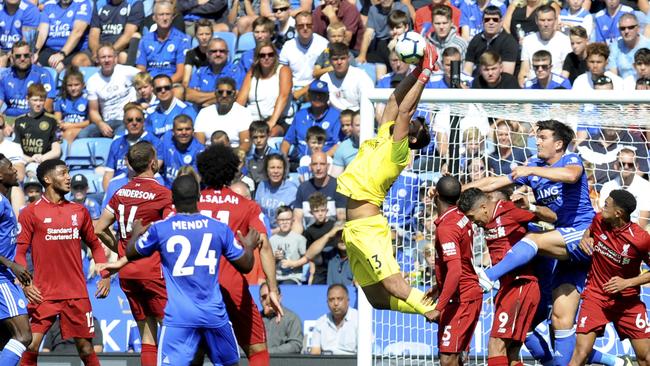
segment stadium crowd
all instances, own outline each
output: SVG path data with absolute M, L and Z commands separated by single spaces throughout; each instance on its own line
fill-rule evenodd
M 360 106 L 371 103 L 361 93 L 370 88 L 395 88 L 414 67 L 402 61 L 393 49 L 396 38 L 411 29 L 423 35 L 437 49 L 439 71 L 431 76 L 425 88 L 621 90 L 650 90 L 650 5 L 647 0 L 568 0 L 563 3 L 544 0 L 404 0 L 400 1 L 300 0 L 154 0 L 50 0 L 41 4 L 27 0 L 4 0 L 0 8 L 0 152 L 11 161 L 22 184 L 8 192 L 16 217 L 29 204 L 40 200 L 44 188 L 36 173 L 42 162 L 59 158 L 67 162 L 72 180 L 69 199 L 85 206 L 95 224 L 117 191 L 135 177 L 126 154 L 139 141 L 151 142 L 156 152 L 156 179 L 167 188 L 189 166 L 198 172 L 197 157 L 207 146 L 222 145 L 234 149 L 241 162 L 231 188 L 256 202 L 264 216 L 278 285 L 327 284 L 331 314 L 320 319 L 308 353 L 356 353 L 356 313 L 349 307 L 346 287 L 355 283 L 341 232 L 346 216 L 346 199 L 337 192 L 337 178 L 359 152 Z M 408 281 L 414 285 L 435 285 L 434 265 L 435 209 L 423 192 L 431 173 L 458 172 L 464 184 L 491 175 L 506 175 L 533 156 L 536 148 L 529 123 L 488 118 L 478 110 L 461 120 L 459 167 L 448 166 L 452 115 L 444 109 L 436 113 L 420 111 L 431 127 L 432 142 L 393 185 L 383 209 L 391 224 L 396 257 Z M 622 187 L 634 195 L 638 204 L 630 218 L 645 228 L 650 217 L 648 142 L 650 131 L 635 128 L 581 127 L 571 148 L 588 164 L 592 205 L 599 212 L 611 192 Z M 259 288 L 270 352 L 304 352 L 301 320 L 286 308 L 282 330 L 272 319 L 277 309 L 268 304 L 269 284 Z M 250 284 L 265 284 L 269 274 L 257 256 L 254 268 L 246 277 Z M 482 237 L 474 241 L 476 263 L 487 267 L 491 262 Z M 89 282 L 98 280 L 89 249 L 84 252 L 84 271 Z M 305 255 L 311 246 L 322 248 L 314 255 Z M 377 120 L 384 106 L 376 105 Z M 288 334 L 286 342 L 274 338 Z M 105 248 L 108 259 L 116 254 Z

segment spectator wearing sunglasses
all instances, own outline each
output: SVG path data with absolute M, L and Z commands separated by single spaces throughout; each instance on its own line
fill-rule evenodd
M 577 77 L 573 85 L 573 90 L 587 90 L 604 89 L 601 86 L 611 83 L 613 90 L 623 90 L 623 80 L 611 71 L 606 70 L 607 63 L 610 53 L 608 46 L 604 43 L 597 43 L 588 44 L 586 49 L 587 57 L 587 72 Z
M 295 11 L 296 15 L 301 10 L 292 10 L 291 3 L 287 0 L 272 0 L 272 13 L 268 17 L 276 22 L 276 47 L 281 50 L 285 42 L 295 38 L 296 36 L 296 31 L 295 20 L 292 15 Z
M 40 14 L 38 7 L 29 1 L 15 0 L 7 0 L 0 9 L 0 34 L 3 34 L 0 38 L 0 67 L 8 67 L 8 58 L 9 54 L 12 49 L 13 44 L 21 40 L 30 40 L 35 36 L 37 27 L 39 26 Z
M 226 42 L 222 39 L 218 38 L 214 38 L 209 42 L 207 50 L 208 54 L 208 65 L 195 70 L 189 82 L 189 87 L 186 91 L 186 100 L 200 107 L 206 107 L 217 103 L 217 97 L 214 92 L 217 87 L 218 80 L 222 78 L 229 77 L 235 81 L 235 91 L 240 88 L 245 76 L 245 72 L 240 65 L 228 61 L 229 50 Z
M 124 125 L 126 129 L 126 134 L 122 136 L 115 138 L 111 144 L 109 151 L 108 158 L 106 162 L 105 171 L 102 184 L 105 192 L 111 179 L 115 176 L 122 174 L 128 175 L 128 169 L 126 163 L 126 155 L 130 147 L 134 144 L 140 141 L 149 141 L 158 151 L 160 142 L 159 139 L 152 134 L 147 132 L 144 127 L 145 123 L 144 113 L 141 107 L 135 103 L 128 103 L 124 108 Z M 159 160 L 157 165 L 162 166 L 162 161 Z
M 153 87 L 155 95 L 159 103 L 153 112 L 146 117 L 145 124 L 145 130 L 159 138 L 168 131 L 172 130 L 174 120 L 178 115 L 183 114 L 188 115 L 193 121 L 196 117 L 196 111 L 192 105 L 175 97 L 173 91 L 173 86 L 170 76 L 161 74 L 153 78 Z
M 626 13 L 621 16 L 618 25 L 621 37 L 609 45 L 610 53 L 608 69 L 619 76 L 624 79 L 636 76 L 636 71 L 634 67 L 635 57 L 636 52 L 642 48 L 650 48 L 650 41 L 641 34 L 639 22 L 636 16 L 632 13 Z
M 552 64 L 552 56 L 547 50 L 538 50 L 533 56 L 531 65 L 535 73 L 535 78 L 527 80 L 524 87 L 526 89 L 571 89 L 571 83 L 565 78 L 558 74 L 551 72 Z
M 519 45 L 513 36 L 509 33 L 504 31 L 503 24 L 503 19 L 501 11 L 497 6 L 490 5 L 485 8 L 483 15 L 483 31 L 472 38 L 467 48 L 463 69 L 466 74 L 477 78 L 479 73 L 478 65 L 480 56 L 488 49 L 500 55 L 502 62 L 503 72 L 514 75 L 519 49 Z
M 471 38 L 481 33 L 483 30 L 485 22 L 484 10 L 491 6 L 499 8 L 499 16 L 506 13 L 507 7 L 505 2 L 498 0 L 471 1 L 466 1 L 460 2 L 461 17 L 460 22 L 461 30 L 461 34 L 464 39 L 469 42 Z

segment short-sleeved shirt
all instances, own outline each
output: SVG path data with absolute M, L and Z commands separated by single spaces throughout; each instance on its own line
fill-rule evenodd
M 356 156 L 358 152 L 359 148 L 359 143 L 358 139 L 350 137 L 339 144 L 339 146 L 336 151 L 333 157 L 333 165 L 345 168 L 349 165 Z
M 360 109 L 362 104 L 371 105 L 369 99 L 363 97 L 364 91 L 374 89 L 374 84 L 371 78 L 361 69 L 350 65 L 343 79 L 336 76 L 334 71 L 322 75 L 320 80 L 328 84 L 329 94 L 329 104 L 334 107 L 340 110 L 350 109 L 356 111 Z
M 15 120 L 14 136 L 15 141 L 19 142 L 26 156 L 31 156 L 38 154 L 44 154 L 50 151 L 53 143 L 59 141 L 58 132 L 58 124 L 55 119 L 43 114 L 36 118 L 32 118 L 28 115 L 24 115 Z
M 192 166 L 198 171 L 196 160 L 197 155 L 204 150 L 204 145 L 199 142 L 196 138 L 192 138 L 191 142 L 182 151 L 173 138 L 172 132 L 169 132 L 162 136 L 157 155 L 158 159 L 163 160 L 163 166 L 161 174 L 165 180 L 165 185 L 170 188 L 181 167 L 188 165 Z
M 48 24 L 49 30 L 45 46 L 58 51 L 62 49 L 72 32 L 73 27 L 76 22 L 82 22 L 89 26 L 92 17 L 93 5 L 90 0 L 73 0 L 68 7 L 62 8 L 57 0 L 49 0 L 44 4 L 40 19 L 40 24 Z M 76 51 L 88 48 L 88 33 L 84 32 L 75 49 Z
M 390 29 L 388 25 L 388 17 L 390 13 L 399 10 L 408 15 L 410 14 L 406 5 L 401 2 L 393 2 L 392 7 L 389 9 L 382 8 L 381 4 L 377 4 L 370 7 L 366 24 L 367 28 L 373 29 L 375 33 L 374 37 L 375 39 L 384 40 L 390 38 Z
M 635 223 L 630 223 L 618 228 L 612 227 L 605 222 L 600 212 L 594 218 L 590 228 L 590 235 L 593 240 L 593 248 L 591 268 L 588 273 L 586 285 L 582 297 L 596 299 L 606 302 L 612 302 L 617 299 L 638 298 L 640 293 L 640 286 L 629 287 L 615 294 L 611 294 L 603 290 L 604 286 L 612 277 L 616 276 L 626 279 L 635 277 L 639 275 L 642 261 L 648 263 L 648 252 L 650 248 L 650 235 Z
M 9 52 L 14 44 L 22 39 L 27 35 L 24 32 L 24 27 L 37 28 L 40 22 L 40 14 L 39 10 L 34 4 L 27 0 L 22 0 L 18 5 L 16 12 L 12 15 L 8 13 L 6 5 L 0 5 L 0 48 L 2 51 Z
M 93 12 L 91 23 L 91 28 L 100 28 L 100 43 L 115 43 L 123 33 L 127 24 L 131 24 L 140 27 L 144 19 L 144 6 L 142 1 L 138 0 L 126 1 L 121 1 L 120 5 L 115 5 L 109 0 L 100 8 Z
M 563 33 L 556 31 L 552 38 L 548 40 L 543 40 L 540 36 L 539 32 L 527 35 L 522 42 L 521 61 L 528 61 L 531 66 L 529 71 L 528 78 L 534 78 L 535 76 L 532 64 L 532 57 L 534 53 L 540 50 L 546 50 L 551 53 L 552 59 L 552 72 L 557 74 L 561 73 L 565 58 L 572 51 L 569 37 Z
M 255 200 L 260 206 L 264 215 L 268 217 L 272 227 L 277 227 L 276 216 L 276 211 L 278 207 L 283 205 L 292 206 L 296 197 L 298 187 L 295 182 L 288 180 L 284 180 L 281 185 L 277 187 L 273 187 L 267 180 L 260 182 L 255 192 Z
M 298 188 L 293 206 L 295 208 L 299 208 L 303 210 L 303 216 L 307 226 L 311 225 L 314 222 L 314 218 L 311 212 L 309 204 L 309 198 L 313 193 L 318 192 L 324 195 L 327 199 L 328 217 L 335 219 L 336 217 L 336 209 L 343 209 L 346 205 L 346 201 L 343 196 L 336 192 L 337 182 L 336 178 L 330 176 L 325 186 L 320 187 L 316 185 L 313 178 L 302 183 Z
M 19 232 L 18 223 L 11 204 L 8 198 L 1 194 L 0 195 L 0 255 L 11 261 L 13 261 L 15 257 L 17 240 L 16 239 Z M 0 284 L 5 283 L 13 283 L 15 276 L 6 266 L 0 266 Z
M 165 218 L 172 210 L 172 196 L 170 191 L 152 178 L 136 177 L 122 187 L 117 190 L 109 202 L 105 209 L 113 215 L 118 225 L 118 236 L 119 240 L 118 253 L 120 257 L 125 256 L 127 244 L 131 237 L 131 230 L 134 220 L 141 220 L 144 226 Z M 128 264 L 119 271 L 121 279 L 161 279 L 160 266 L 160 258 L 157 254 L 152 256 L 135 261 Z
M 305 156 L 308 152 L 308 147 L 306 142 L 307 130 L 313 126 L 318 126 L 322 128 L 326 131 L 326 138 L 323 151 L 327 152 L 338 143 L 338 136 L 340 129 L 340 111 L 330 106 L 318 119 L 311 113 L 309 108 L 303 109 L 297 112 L 292 123 L 284 136 L 284 140 L 296 147 L 298 156 Z
M 185 65 L 193 66 L 196 71 L 201 67 L 210 65 L 209 64 L 207 59 L 207 55 L 200 50 L 199 46 L 193 48 L 186 53 L 185 61 Z
M 158 138 L 144 130 L 142 135 L 135 140 L 129 140 L 127 135 L 116 137 L 111 144 L 108 157 L 106 162 L 105 169 L 114 171 L 114 175 L 128 172 L 126 164 L 126 154 L 131 146 L 140 141 L 147 141 L 153 144 L 157 150 L 160 143 Z
M 181 100 L 174 97 L 168 109 L 164 110 L 162 104 L 159 103 L 157 107 L 145 120 L 145 129 L 160 139 L 166 132 L 173 130 L 173 121 L 175 117 L 181 114 L 184 114 L 188 116 L 194 121 L 196 120 L 196 112 L 192 104 Z
M 532 188 L 537 204 L 545 206 L 557 214 L 557 219 L 555 223 L 556 227 L 587 227 L 593 218 L 594 213 L 589 196 L 589 191 L 586 173 L 580 156 L 574 153 L 565 153 L 561 158 L 550 167 L 556 167 L 579 166 L 583 169 L 580 179 L 575 183 L 568 183 L 554 182 L 545 178 L 532 175 L 515 179 L 514 183 L 520 185 L 526 185 Z M 532 157 L 526 166 L 541 167 L 549 167 L 545 161 L 537 157 Z
M 583 74 L 588 71 L 585 59 L 582 59 L 575 54 L 576 53 L 571 52 L 566 56 L 563 66 L 563 70 L 569 72 L 569 76 L 568 78 L 572 85 L 578 76 Z
M 394 141 L 390 129 L 394 122 L 386 122 L 380 128 L 376 138 L 365 141 L 360 147 L 357 157 L 350 163 L 344 173 L 339 176 L 337 182 L 337 192 L 351 199 L 368 202 L 380 207 L 384 200 L 386 194 L 394 182 L 410 161 L 410 151 L 407 137 L 399 141 Z
M 460 26 L 461 28 L 465 26 L 469 27 L 469 36 L 473 37 L 483 31 L 483 11 L 477 1 L 473 0 L 464 0 L 460 2 L 461 17 L 460 20 Z M 485 6 L 495 6 L 499 8 L 502 16 L 505 16 L 507 7 L 505 2 L 498 0 L 489 0 Z
M 143 36 L 140 42 L 138 50 L 138 55 L 136 59 L 136 64 L 145 66 L 147 71 L 154 77 L 161 74 L 172 75 L 176 72 L 176 65 L 184 63 L 186 53 L 191 47 L 191 42 L 189 37 L 176 29 L 172 28 L 167 38 L 162 41 L 158 39 L 156 32 L 150 32 Z
M 0 79 L 0 99 L 8 106 L 5 111 L 5 115 L 13 117 L 27 113 L 29 109 L 27 101 L 27 92 L 28 86 L 34 83 L 39 83 L 43 85 L 47 93 L 47 98 L 55 99 L 56 93 L 55 82 L 51 77 L 50 73 L 42 67 L 37 65 L 32 65 L 29 70 L 25 78 L 20 78 L 17 73 L 14 66 L 4 73 Z
M 291 39 L 285 43 L 280 53 L 279 58 L 280 64 L 290 66 L 293 77 L 293 84 L 294 88 L 304 87 L 310 83 L 313 79 L 313 71 L 316 60 L 320 55 L 328 46 L 328 41 L 318 34 L 314 34 L 311 40 L 308 44 L 304 45 L 300 42 L 298 37 Z
M 349 307 L 341 325 L 337 326 L 333 318 L 331 313 L 324 314 L 317 320 L 312 333 L 311 345 L 320 348 L 321 352 L 330 353 L 336 355 L 353 355 L 357 353 L 357 336 L 359 324 L 358 323 L 358 313 L 356 309 Z
M 70 99 L 61 97 L 57 97 L 54 102 L 54 111 L 62 113 L 62 122 L 69 123 L 79 123 L 88 120 L 88 99 L 84 94 L 75 99 Z
M 626 5 L 619 5 L 619 7 L 613 16 L 611 16 L 606 8 L 601 10 L 594 15 L 594 21 L 595 25 L 593 38 L 595 42 L 605 42 L 610 44 L 616 41 L 620 36 L 620 32 L 618 28 L 618 24 L 621 16 L 626 13 L 634 13 L 634 9 Z
M 292 231 L 291 231 L 286 234 L 277 233 L 270 237 L 269 241 L 274 252 L 278 251 L 282 251 L 285 259 L 292 260 L 298 260 L 305 254 L 306 248 L 306 239 L 301 235 Z M 279 265 L 276 265 L 276 279 L 279 281 L 291 280 L 299 284 L 302 282 L 302 267 L 290 268 L 283 268 Z
M 24 164 L 25 162 L 23 157 L 24 153 L 23 154 L 22 147 L 18 143 L 11 141 L 5 138 L 0 144 L 0 153 L 1 153 L 14 164 Z
M 200 132 L 204 134 L 207 142 L 215 131 L 220 130 L 224 131 L 228 136 L 232 147 L 238 147 L 240 143 L 238 135 L 242 132 L 247 131 L 252 121 L 251 115 L 246 108 L 235 102 L 232 106 L 229 112 L 223 115 L 219 114 L 216 104 L 201 109 L 196 117 L 194 127 L 195 133 Z
M 467 302 L 482 298 L 482 291 L 478 283 L 478 279 L 472 263 L 473 255 L 472 249 L 473 235 L 472 225 L 468 218 L 455 206 L 452 206 L 435 220 L 436 227 L 435 252 L 435 265 L 436 279 L 439 284 L 444 284 L 440 294 L 445 292 L 444 286 L 448 271 L 449 261 L 460 261 L 461 267 L 460 281 L 457 288 L 453 292 L 449 292 L 450 298 L 439 297 L 437 308 L 440 312 L 450 301 L 459 302 Z
M 89 79 L 86 86 L 88 101 L 98 100 L 100 112 L 104 121 L 123 120 L 124 113 L 123 109 L 124 105 L 137 99 L 136 92 L 132 84 L 134 76 L 140 72 L 137 68 L 130 66 L 117 64 L 111 76 L 106 76 L 100 71 L 92 75 Z
M 472 62 L 476 67 L 473 77 L 476 77 L 479 72 L 479 58 L 485 51 L 490 50 L 499 54 L 503 62 L 518 62 L 519 45 L 513 36 L 503 30 L 494 37 L 488 40 L 483 31 L 472 38 L 468 45 L 465 57 L 466 60 Z
M 219 262 L 222 255 L 231 262 L 242 257 L 245 252 L 241 245 L 237 243 L 231 230 L 224 224 L 214 219 L 198 214 L 185 214 L 179 213 L 169 218 L 155 223 L 140 238 L 135 247 L 140 254 L 147 256 L 159 251 L 168 297 L 163 324 L 168 326 L 187 327 L 218 328 L 230 323 L 219 285 L 220 266 Z
M 637 74 L 634 68 L 634 56 L 637 51 L 642 48 L 650 48 L 650 40 L 642 35 L 639 35 L 639 40 L 637 44 L 634 48 L 630 49 L 624 43 L 623 39 L 619 39 L 609 45 L 610 53 L 608 60 L 608 64 L 607 68 L 610 70 L 615 69 L 620 77 L 624 79 L 628 77 L 635 77 L 636 79 Z
M 239 90 L 246 75 L 246 71 L 238 64 L 227 62 L 219 73 L 215 73 L 210 65 L 201 67 L 194 71 L 190 79 L 189 87 L 204 92 L 215 92 L 216 90 L 218 80 L 223 77 L 232 77 L 236 82 L 236 89 Z

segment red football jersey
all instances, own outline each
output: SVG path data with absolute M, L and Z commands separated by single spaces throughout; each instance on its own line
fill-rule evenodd
M 493 220 L 486 225 L 485 230 L 485 237 L 492 264 L 493 265 L 501 261 L 509 249 L 526 235 L 528 223 L 535 220 L 536 216 L 534 213 L 517 207 L 513 202 L 500 200 L 496 204 L 493 216 Z M 518 278 L 523 278 L 533 280 L 537 280 L 531 266 L 526 265 L 502 277 L 499 281 L 503 284 Z
M 477 276 L 472 263 L 473 255 L 472 247 L 473 243 L 473 236 L 472 223 L 457 207 L 453 206 L 434 221 L 437 227 L 435 245 L 436 252 L 435 269 L 438 283 L 442 285 L 440 292 L 439 305 L 444 304 L 449 300 L 465 302 L 482 298 L 482 291 L 479 285 Z M 449 266 L 452 261 L 460 261 L 460 280 L 457 287 L 446 289 L 446 278 L 450 275 Z M 445 294 L 449 294 L 448 300 Z
M 136 177 L 117 191 L 110 200 L 105 209 L 114 215 L 118 225 L 118 234 L 119 240 L 118 253 L 121 258 L 126 252 L 126 247 L 131 237 L 132 223 L 136 220 L 142 220 L 142 224 L 146 225 L 164 218 L 172 212 L 172 200 L 171 191 L 152 178 Z M 120 270 L 119 274 L 121 279 L 157 279 L 162 278 L 159 253 L 155 252 L 152 256 L 139 259 L 128 264 Z
M 31 245 L 32 260 L 34 268 L 34 284 L 40 291 L 44 300 L 57 300 L 81 298 L 88 298 L 86 282 L 81 259 L 82 239 L 91 250 L 96 263 L 106 263 L 106 258 L 102 246 L 94 232 L 93 224 L 88 211 L 83 205 L 63 200 L 56 204 L 50 201 L 43 195 L 42 198 L 23 209 L 19 217 L 20 232 L 17 239 L 17 247 L 16 262 L 26 267 L 26 253 Z
M 616 299 L 623 297 L 639 297 L 640 287 L 630 287 L 617 294 L 608 294 L 602 288 L 612 277 L 617 276 L 625 279 L 635 277 L 639 275 L 642 260 L 648 263 L 648 251 L 650 247 L 650 235 L 638 225 L 634 223 L 630 223 L 620 228 L 612 228 L 604 222 L 600 212 L 594 218 L 590 227 L 590 234 L 593 239 L 593 250 L 591 267 L 588 273 L 587 282 L 582 297 L 594 297 L 604 301 Z
M 248 233 L 250 228 L 254 228 L 261 234 L 266 234 L 266 229 L 262 217 L 261 209 L 256 202 L 249 200 L 233 191 L 228 187 L 224 187 L 219 190 L 208 188 L 202 191 L 198 209 L 203 215 L 214 218 L 228 225 L 235 235 L 239 230 L 245 237 Z M 244 276 L 238 271 L 223 257 L 220 260 L 220 283 L 225 286 L 227 282 Z M 253 269 L 249 274 L 245 276 L 248 279 L 254 279 L 256 284 L 259 272 L 261 268 L 258 251 L 255 251 L 255 264 Z

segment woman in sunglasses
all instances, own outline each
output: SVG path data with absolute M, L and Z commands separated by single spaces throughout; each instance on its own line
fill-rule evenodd
M 289 102 L 289 97 L 292 86 L 292 74 L 289 67 L 279 64 L 278 52 L 269 40 L 258 43 L 255 52 L 253 65 L 246 76 L 237 97 L 236 102 L 247 107 L 253 120 L 264 120 L 268 123 L 271 130 L 271 136 L 283 136 L 288 127 L 284 120 Z

